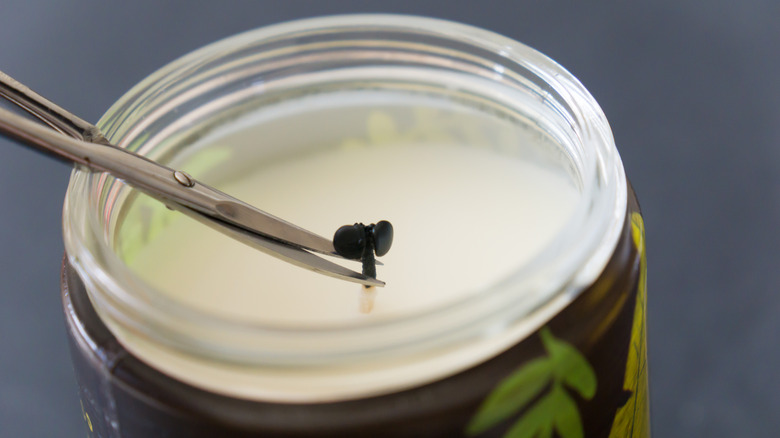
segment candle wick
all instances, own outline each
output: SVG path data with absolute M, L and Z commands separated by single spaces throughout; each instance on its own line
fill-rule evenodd
M 376 279 L 376 256 L 383 256 L 388 252 L 392 244 L 394 232 L 391 223 L 384 220 L 368 226 L 361 223 L 357 223 L 340 227 L 334 234 L 333 243 L 335 249 L 338 254 L 348 259 L 361 260 L 362 264 L 362 273 L 367 277 Z M 372 286 L 364 286 L 361 290 L 359 306 L 361 313 L 368 313 L 373 309 L 376 292 L 376 288 Z
M 373 233 L 374 226 L 373 224 L 369 226 L 365 226 L 366 236 L 366 240 L 361 257 L 362 267 L 362 273 L 367 276 L 372 278 L 376 278 L 376 259 L 374 255 L 375 249 L 375 245 Z M 367 288 L 371 286 L 365 285 L 363 286 Z
M 360 292 L 359 305 L 359 311 L 364 314 L 368 314 L 373 310 L 375 301 L 377 287 L 373 286 L 367 286 L 361 288 Z
M 334 234 L 333 245 L 336 253 L 347 259 L 361 260 L 363 264 L 363 274 L 376 279 L 376 260 L 374 256 L 383 256 L 388 252 L 392 244 L 394 232 L 391 223 L 385 220 L 367 226 L 361 223 L 341 226 Z
M 362 273 L 368 277 L 376 278 L 376 259 L 374 255 L 375 249 L 373 224 L 365 228 L 366 241 L 361 258 L 362 266 Z M 368 314 L 373 310 L 376 296 L 376 286 L 364 285 L 361 290 L 359 302 L 359 311 L 364 314 Z

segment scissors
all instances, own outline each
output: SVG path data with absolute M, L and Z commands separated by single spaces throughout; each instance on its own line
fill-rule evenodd
M 346 258 L 337 252 L 332 241 L 258 209 L 199 181 L 184 172 L 166 167 L 145 157 L 112 145 L 96 127 L 54 104 L 0 70 L 0 95 L 44 122 L 47 127 L 0 107 L 0 133 L 25 145 L 30 146 L 56 158 L 79 165 L 94 172 L 106 172 L 163 203 L 170 208 L 183 213 L 239 241 L 287 262 L 322 274 L 368 286 L 384 286 L 385 283 L 363 273 L 354 271 L 314 254 L 317 253 L 339 258 Z

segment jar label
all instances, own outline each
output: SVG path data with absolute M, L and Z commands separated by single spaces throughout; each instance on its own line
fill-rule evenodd
M 610 387 L 609 382 L 605 385 L 599 385 L 597 376 L 587 357 L 572 345 L 554 336 L 547 325 L 538 332 L 546 354 L 528 361 L 499 383 L 487 397 L 471 420 L 466 430 L 466 435 L 475 436 L 510 422 L 503 437 L 551 437 L 554 433 L 562 438 L 580 438 L 586 436 L 606 436 L 603 432 L 586 434 L 583 425 L 583 413 L 579 406 L 592 400 L 601 387 Z M 630 340 L 626 359 L 622 390 L 615 393 L 615 398 L 628 397 L 617 408 L 608 437 L 615 438 L 649 437 L 649 407 L 645 323 L 646 291 L 646 262 L 643 219 L 640 213 L 632 211 L 630 220 L 632 239 L 640 260 L 638 283 L 636 289 Z M 614 401 L 596 408 L 603 411 L 614 405 Z
M 176 436 L 200 437 L 221 436 L 345 437 L 356 436 L 388 437 L 401 436 L 503 438 L 542 437 L 579 438 L 650 437 L 645 322 L 646 284 L 646 259 L 643 221 L 631 191 L 626 222 L 614 254 L 598 279 L 534 334 L 499 355 L 458 374 L 405 391 L 356 400 L 316 404 L 290 404 L 244 400 L 211 393 L 182 383 L 151 368 L 122 348 L 94 312 L 79 277 L 66 263 L 62 280 L 66 307 L 72 304 L 73 312 L 67 314 L 73 360 L 79 381 L 88 436 L 101 437 L 149 438 Z M 90 337 L 86 342 L 81 337 L 84 333 Z

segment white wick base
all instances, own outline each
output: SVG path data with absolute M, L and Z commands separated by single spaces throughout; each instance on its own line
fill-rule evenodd
M 370 314 L 374 307 L 377 290 L 376 286 L 370 286 L 368 287 L 361 287 L 359 299 L 359 309 L 360 313 L 365 314 Z

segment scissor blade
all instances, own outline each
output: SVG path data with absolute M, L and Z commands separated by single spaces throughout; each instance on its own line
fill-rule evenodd
M 335 251 L 332 241 L 240 201 L 222 200 L 215 205 L 215 210 L 220 219 L 236 225 L 247 230 L 252 233 L 257 233 L 303 249 L 339 258 L 344 258 Z M 376 266 L 383 266 L 382 262 L 375 260 Z
M 298 247 L 287 244 L 266 236 L 249 231 L 228 223 L 218 222 L 194 210 L 177 206 L 184 213 L 215 229 L 252 247 L 287 262 L 306 269 L 336 278 L 368 286 L 384 287 L 385 283 L 327 260 Z
M 257 232 L 271 238 L 279 240 L 301 248 L 328 255 L 340 257 L 335 251 L 332 241 L 263 211 L 241 202 L 228 200 L 218 202 L 215 206 L 216 213 L 220 215 L 222 220 L 235 224 L 250 231 Z

